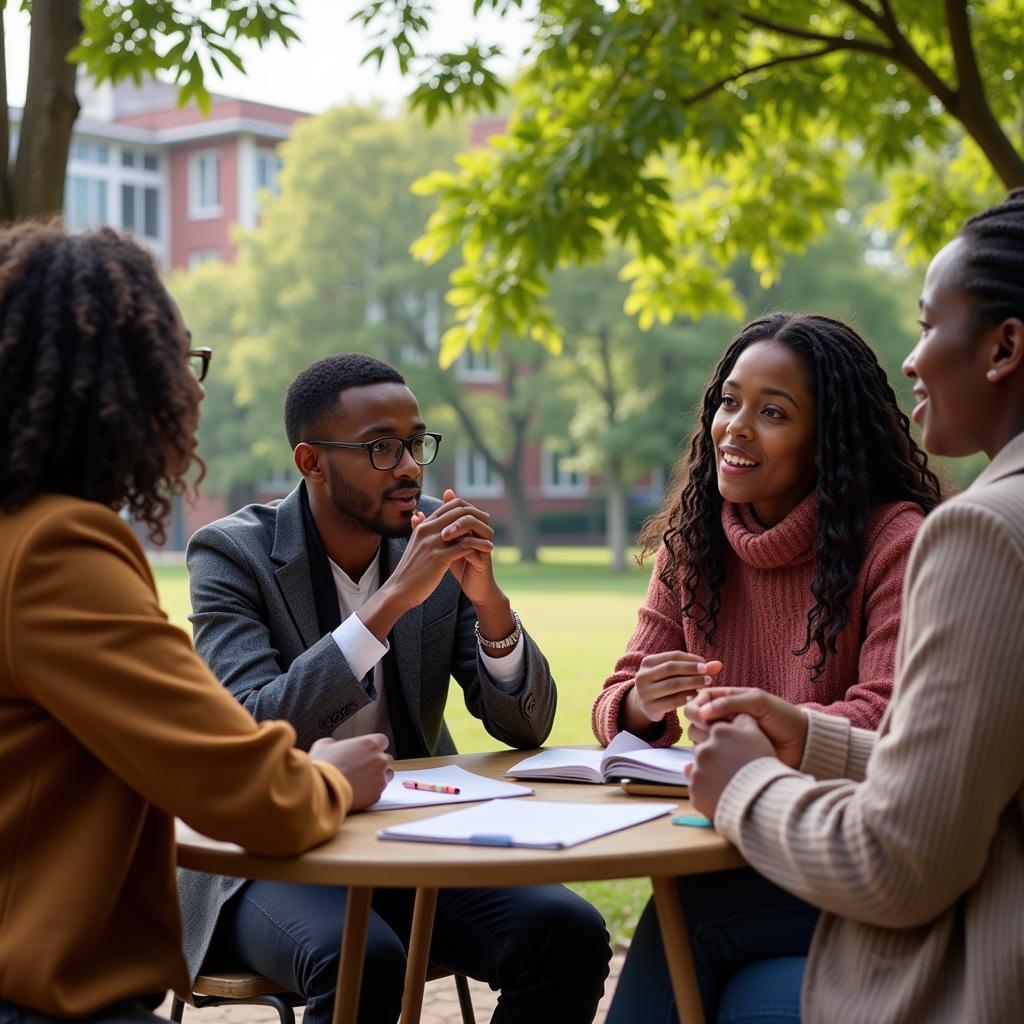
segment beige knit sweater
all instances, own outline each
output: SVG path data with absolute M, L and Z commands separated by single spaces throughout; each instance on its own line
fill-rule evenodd
M 1024 1020 L 1024 434 L 1002 450 L 971 488 L 939 508 L 926 521 L 914 545 L 906 580 L 894 695 L 877 735 L 857 729 L 841 719 L 812 712 L 802 775 L 767 757 L 748 764 L 731 780 L 719 804 L 714 824 L 764 876 L 825 909 L 813 942 L 804 985 L 802 1020 L 832 1024 L 1014 1024 Z

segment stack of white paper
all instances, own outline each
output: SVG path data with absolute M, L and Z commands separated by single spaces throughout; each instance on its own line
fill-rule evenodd
M 669 814 L 677 807 L 674 803 L 626 802 L 620 805 L 534 801 L 513 802 L 493 801 L 474 807 L 385 828 L 377 834 L 381 839 L 543 849 L 562 849 Z

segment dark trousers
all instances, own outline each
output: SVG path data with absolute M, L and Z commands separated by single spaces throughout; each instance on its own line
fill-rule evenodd
M 611 953 L 603 920 L 592 906 L 561 885 L 502 889 L 440 890 L 430 951 L 430 963 L 487 983 L 500 992 L 493 1024 L 590 1024 L 602 994 Z M 233 966 L 255 970 L 308 1000 L 303 1024 L 330 1024 L 348 890 L 337 887 L 252 881 L 223 908 L 206 965 L 213 968 Z M 410 890 L 376 890 L 373 899 L 358 1017 L 360 1024 L 392 1024 L 399 1016 L 414 895 Z
M 760 1024 L 799 1020 L 800 994 L 804 964 L 820 911 L 763 878 L 750 868 L 681 878 L 678 884 L 705 1017 L 708 1022 L 756 1021 Z M 644 910 L 621 973 L 606 1024 L 678 1024 L 679 1020 L 653 901 Z
M 165 1020 L 151 1012 L 140 1002 L 131 1001 L 120 1003 L 83 1018 L 71 1018 L 82 1024 L 166 1024 Z M 70 1018 L 63 1017 L 59 1018 L 50 1016 L 0 1000 L 0 1024 L 65 1024 Z

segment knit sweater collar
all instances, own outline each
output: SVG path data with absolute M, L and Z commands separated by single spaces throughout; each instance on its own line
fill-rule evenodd
M 723 502 L 722 523 L 726 538 L 736 555 L 745 563 L 755 568 L 772 569 L 805 563 L 814 559 L 819 498 L 813 490 L 777 525 L 767 529 L 758 522 L 749 504 L 738 505 L 728 502 Z

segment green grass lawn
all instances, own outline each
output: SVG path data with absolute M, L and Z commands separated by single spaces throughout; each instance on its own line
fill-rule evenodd
M 622 652 L 635 623 L 636 611 L 645 593 L 649 570 L 635 567 L 625 574 L 610 574 L 605 548 L 543 548 L 540 565 L 520 564 L 513 552 L 499 551 L 497 576 L 524 623 L 549 660 L 558 689 L 558 710 L 548 745 L 589 744 L 595 742 L 590 727 L 590 708 L 595 695 Z M 572 886 L 602 910 L 616 944 L 627 942 L 650 891 L 647 880 L 589 883 Z M 459 750 L 467 753 L 501 748 L 466 710 L 454 683 L 445 716 Z M 163 605 L 172 619 L 188 629 L 189 600 L 186 570 L 183 565 L 161 565 L 153 567 Z

